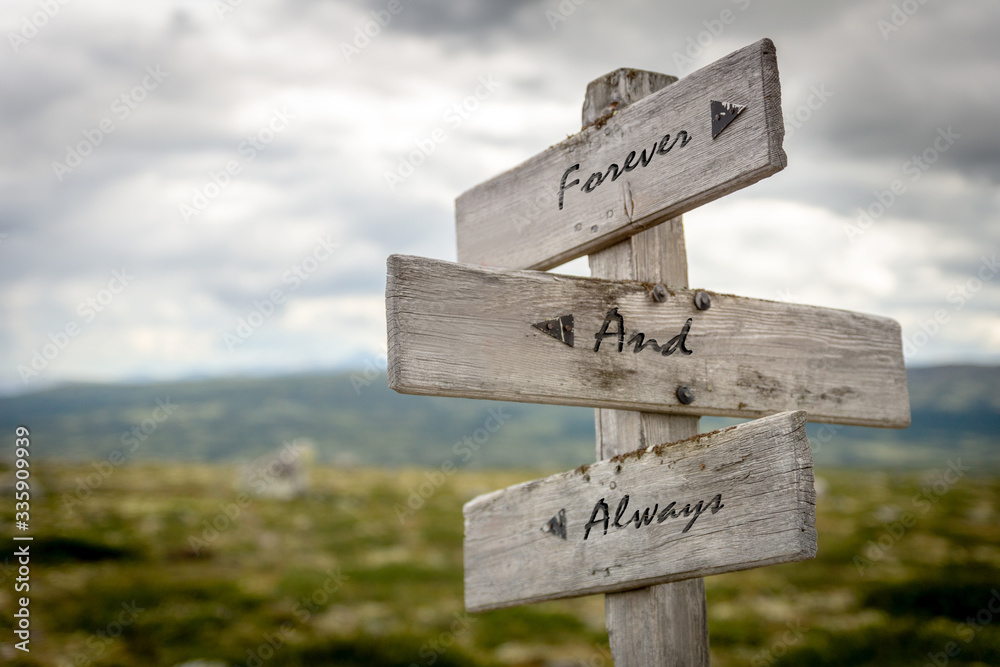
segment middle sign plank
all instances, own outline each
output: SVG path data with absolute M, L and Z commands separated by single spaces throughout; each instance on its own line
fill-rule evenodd
M 466 503 L 464 548 L 467 610 L 479 611 L 563 597 L 625 590 L 661 583 L 812 558 L 816 553 L 815 498 L 812 461 L 803 412 L 788 412 L 670 444 L 659 445 L 482 496 Z
M 522 269 L 547 269 L 611 245 L 635 233 L 774 174 L 785 166 L 780 91 L 774 44 L 766 38 L 720 60 L 598 122 L 514 168 L 462 194 L 456 201 L 458 260 L 468 263 Z
M 482 268 L 419 257 L 392 255 L 387 262 L 388 381 L 400 393 L 584 406 L 682 414 L 752 418 L 789 410 L 806 410 L 811 421 L 900 428 L 909 425 L 909 405 L 899 324 L 891 319 L 851 312 L 717 294 L 664 288 L 633 281 L 613 281 L 536 272 Z

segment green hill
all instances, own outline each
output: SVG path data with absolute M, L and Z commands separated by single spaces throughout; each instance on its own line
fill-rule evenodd
M 120 449 L 128 460 L 157 459 L 212 461 L 248 458 L 277 448 L 284 441 L 302 437 L 313 440 L 319 460 L 343 464 L 438 466 L 449 459 L 458 467 L 568 467 L 592 459 L 594 448 L 592 409 L 399 395 L 388 389 L 384 375 L 367 379 L 363 374 L 342 373 L 271 378 L 243 378 L 133 385 L 71 385 L 30 394 L 0 399 L 0 432 L 11 433 L 18 423 L 32 428 L 34 448 L 43 456 L 76 459 L 102 458 Z M 909 378 L 913 419 L 910 429 L 892 430 L 813 425 L 810 429 L 818 465 L 915 467 L 947 466 L 948 459 L 963 456 L 963 463 L 996 468 L 1000 458 L 1000 367 L 951 366 L 910 369 Z M 702 430 L 716 428 L 733 420 L 703 418 Z

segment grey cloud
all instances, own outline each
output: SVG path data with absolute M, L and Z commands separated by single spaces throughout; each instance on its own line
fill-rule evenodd
M 796 3 L 731 2 L 669 3 L 585 1 L 552 30 L 545 11 L 559 11 L 560 1 L 461 2 L 401 0 L 405 7 L 352 64 L 339 50 L 368 11 L 384 9 L 382 0 L 371 0 L 360 7 L 343 2 L 246 3 L 220 19 L 207 3 L 182 9 L 152 0 L 142 21 L 83 5 L 58 18 L 0 70 L 0 231 L 9 235 L 0 245 L 0 302 L 17 310 L 0 316 L 0 379 L 8 387 L 23 353 L 66 315 L 57 293 L 67 285 L 97 290 L 109 269 L 127 265 L 143 276 L 142 302 L 131 305 L 111 348 L 160 320 L 150 303 L 179 304 L 191 340 L 211 335 L 281 281 L 281 274 L 309 248 L 281 242 L 328 230 L 345 250 L 295 292 L 303 297 L 361 296 L 378 305 L 383 297 L 384 257 L 393 251 L 454 258 L 453 197 L 495 172 L 496 155 L 513 156 L 508 168 L 576 130 L 586 82 L 623 65 L 676 73 L 675 58 L 728 8 L 737 17 L 694 58 L 693 69 L 768 35 L 777 45 L 786 113 L 807 102 L 811 86 L 825 85 L 835 93 L 788 139 L 789 168 L 735 196 L 733 202 L 794 202 L 851 220 L 900 174 L 901 163 L 933 143 L 937 128 L 951 126 L 963 136 L 876 224 L 876 230 L 895 230 L 901 219 L 914 226 L 904 232 L 936 240 L 926 248 L 906 248 L 908 264 L 886 266 L 904 284 L 894 296 L 872 301 L 880 312 L 932 312 L 957 281 L 977 270 L 980 254 L 1000 247 L 1000 134 L 993 129 L 1000 100 L 1000 67 L 992 2 L 926 3 L 898 32 L 883 40 L 876 22 L 890 13 L 892 2 Z M 393 193 L 382 177 L 428 128 L 410 120 L 410 110 L 426 106 L 435 114 L 466 94 L 479 74 L 495 73 L 506 85 L 491 103 L 514 114 L 496 125 L 479 116 L 448 134 L 448 144 Z M 176 205 L 235 155 L 237 145 L 266 122 L 272 104 L 286 100 L 302 113 L 296 123 L 255 160 L 208 210 L 187 226 L 180 223 Z M 134 86 L 148 64 L 168 69 L 170 77 L 62 184 L 56 182 L 50 163 L 108 114 L 111 100 Z M 172 362 L 108 349 L 104 363 L 122 378 Z M 308 364 L 301 347 L 274 327 L 268 345 L 284 348 L 266 363 L 291 368 Z M 186 374 L 217 368 L 255 370 L 252 354 L 219 364 L 209 356 L 183 366 Z M 966 312 L 988 313 L 1000 299 L 999 283 L 987 286 Z M 754 281 L 735 266 L 719 265 L 719 280 Z M 1000 358 L 984 341 L 968 352 L 968 359 Z M 185 313 L 183 304 L 196 302 L 216 312 Z M 385 321 L 377 317 L 367 324 L 373 341 Z M 944 333 L 937 344 L 952 352 L 955 344 Z M 754 231 L 746 229 L 743 244 L 754 246 Z M 552 107 L 565 108 L 566 118 L 553 119 Z M 51 377 L 73 376 L 71 365 Z M 104 336 L 103 323 L 86 335 Z
M 487 35 L 500 33 L 510 38 L 513 30 L 518 24 L 517 15 L 527 8 L 538 8 L 541 3 L 536 0 L 513 0 L 502 2 L 479 2 L 475 0 L 399 0 L 403 9 L 393 20 L 393 27 L 429 37 L 436 37 L 444 35 L 458 35 L 471 40 Z M 365 4 L 369 12 L 386 10 L 388 0 L 367 0 Z

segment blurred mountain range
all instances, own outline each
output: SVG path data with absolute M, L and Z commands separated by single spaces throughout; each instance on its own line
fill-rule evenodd
M 319 460 L 344 465 L 406 466 L 413 465 L 436 467 L 449 460 L 459 467 L 520 467 L 554 469 L 573 467 L 594 457 L 593 409 L 400 395 L 388 389 L 384 374 L 365 372 L 259 378 L 240 378 L 133 385 L 78 384 L 0 399 L 0 432 L 10 434 L 21 424 L 31 428 L 33 453 L 40 458 L 103 459 L 119 449 L 125 460 L 158 459 L 205 461 L 248 459 L 276 449 L 289 440 L 310 441 Z M 908 370 L 913 425 L 904 430 L 809 425 L 817 466 L 857 466 L 903 468 L 939 468 L 960 457 L 963 464 L 993 471 L 1000 469 L 1000 367 L 944 366 Z M 706 431 L 738 421 L 704 417 L 700 426 Z

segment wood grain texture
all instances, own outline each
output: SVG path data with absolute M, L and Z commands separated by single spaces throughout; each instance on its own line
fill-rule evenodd
M 672 288 L 684 288 L 688 287 L 686 251 L 682 218 L 678 216 L 662 224 L 643 231 L 617 244 L 588 257 L 592 277 L 613 280 L 637 280 L 649 283 L 661 283 Z
M 909 406 L 899 325 L 891 319 L 836 310 L 711 293 L 711 308 L 701 312 L 693 306 L 693 290 L 672 290 L 665 303 L 655 302 L 648 283 L 564 276 L 540 272 L 482 268 L 423 258 L 396 255 L 389 257 L 387 281 L 388 373 L 390 387 L 404 393 L 626 409 L 692 415 L 714 415 L 752 418 L 787 410 L 807 410 L 811 421 L 903 428 L 909 423 Z M 649 347 L 635 354 L 635 344 L 618 349 L 616 340 L 607 338 L 596 353 L 594 336 L 613 307 L 624 318 L 626 343 L 638 331 L 664 345 L 691 319 L 686 345 L 693 353 L 664 356 Z M 577 344 L 573 348 L 532 327 L 532 323 L 573 313 Z M 675 395 L 679 385 L 691 387 L 695 400 L 683 406 Z
M 516 167 L 462 194 L 456 201 L 458 257 L 461 262 L 501 267 L 546 269 L 617 243 L 629 236 L 755 182 L 782 169 L 787 161 L 781 146 L 784 132 L 780 104 L 780 90 L 774 44 L 767 38 L 738 51 L 630 105 Z M 714 140 L 711 134 L 710 100 L 746 105 L 746 109 Z M 612 163 L 623 169 L 629 153 L 654 152 L 645 165 L 629 170 L 613 181 Z M 589 192 L 581 191 L 591 175 L 600 172 L 608 178 Z M 577 163 L 566 182 L 579 179 L 578 184 L 563 191 L 563 207 L 559 203 L 563 175 Z M 669 151 L 662 154 L 654 146 L 667 134 L 671 135 Z M 689 138 L 685 145 L 674 142 L 683 130 Z
M 688 284 L 686 252 L 682 219 L 678 216 L 665 223 L 641 232 L 588 258 L 592 277 L 614 280 L 637 280 L 648 283 L 659 283 L 675 288 L 686 288 Z M 597 408 L 595 412 L 595 427 L 597 443 L 597 461 L 655 443 L 679 440 L 698 434 L 698 418 L 694 417 Z
M 467 610 L 480 611 L 571 596 L 614 591 L 811 558 L 816 552 L 815 505 L 811 451 L 805 432 L 805 413 L 799 412 L 779 414 L 671 444 L 659 445 L 475 498 L 465 505 L 465 593 Z M 552 517 L 562 517 L 563 537 L 548 524 Z M 604 533 L 604 507 L 609 520 Z
M 677 77 L 650 71 L 627 68 L 621 68 L 591 81 L 588 85 L 582 109 L 582 129 L 605 120 L 613 114 L 677 81 Z
M 677 667 L 708 667 L 710 655 L 706 597 L 704 578 L 684 580 L 605 595 L 606 622 L 613 659 L 617 667 L 643 667 L 650 665 Z M 688 284 L 686 249 L 682 219 L 678 217 L 644 231 L 588 257 L 593 278 L 628 279 L 664 284 L 673 288 L 686 288 Z M 653 443 L 677 441 L 695 436 L 698 432 L 698 417 L 597 408 L 595 412 L 598 461 L 625 453 L 637 445 L 641 449 Z
M 595 423 L 598 445 L 598 461 L 625 453 L 639 447 L 644 447 L 657 443 L 676 441 L 691 437 L 698 433 L 698 418 L 684 415 L 674 415 L 624 410 L 602 409 L 595 409 Z
M 697 578 L 613 594 L 606 595 L 606 623 L 615 667 L 708 667 L 710 661 L 707 622 L 707 609 L 704 578 Z

